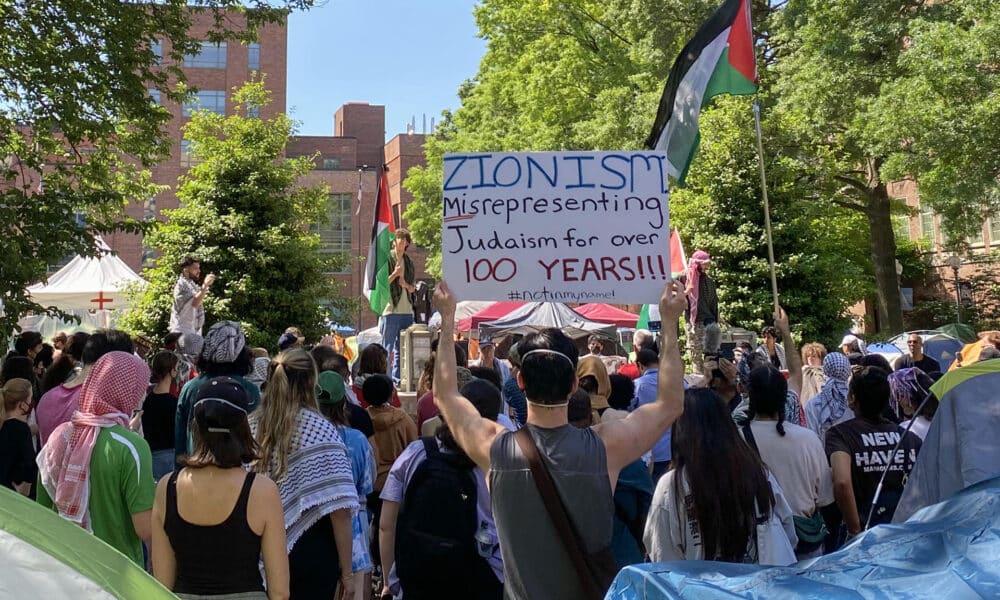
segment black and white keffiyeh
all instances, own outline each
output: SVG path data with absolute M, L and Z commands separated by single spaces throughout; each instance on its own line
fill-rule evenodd
M 214 324 L 205 335 L 201 356 L 202 360 L 215 363 L 234 363 L 245 346 L 246 339 L 240 323 L 233 321 L 221 321 Z

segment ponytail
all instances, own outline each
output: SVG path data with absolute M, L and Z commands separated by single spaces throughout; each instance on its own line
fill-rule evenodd
M 287 474 L 287 460 L 291 450 L 291 442 L 298 420 L 298 414 L 302 408 L 319 412 L 315 389 L 317 378 L 315 362 L 307 351 L 296 348 L 282 353 L 269 363 L 267 385 L 261 404 L 257 410 L 257 424 L 256 439 L 261 449 L 261 458 L 254 465 L 255 471 L 264 473 L 277 482 L 283 481 Z
M 786 416 L 786 411 L 783 403 L 778 412 L 778 419 L 776 423 L 776 430 L 781 437 L 785 436 L 784 423 Z

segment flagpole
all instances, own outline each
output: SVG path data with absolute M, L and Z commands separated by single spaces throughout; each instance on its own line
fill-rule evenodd
M 753 104 L 760 174 L 765 216 L 765 225 L 772 291 L 775 313 L 780 310 L 778 289 L 776 279 L 775 260 L 774 255 L 768 195 L 763 152 L 759 102 L 755 98 Z

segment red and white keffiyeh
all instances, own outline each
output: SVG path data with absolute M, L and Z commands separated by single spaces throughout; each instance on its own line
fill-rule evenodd
M 37 458 L 41 482 L 61 516 L 76 523 L 89 530 L 88 512 L 90 460 L 100 429 L 118 424 L 127 427 L 131 413 L 140 405 L 149 382 L 150 372 L 145 363 L 133 354 L 115 351 L 107 354 L 97 361 L 85 380 L 80 393 L 80 408 L 69 421 L 56 428 Z
M 711 259 L 709 254 L 702 250 L 697 250 L 689 260 L 686 272 L 686 294 L 689 300 L 690 310 L 690 322 L 692 326 L 697 322 L 698 303 L 700 279 L 702 272 L 701 266 L 711 263 Z

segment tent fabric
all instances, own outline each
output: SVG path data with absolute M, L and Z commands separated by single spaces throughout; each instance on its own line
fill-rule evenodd
M 995 400 L 1000 389 L 1000 358 L 976 363 L 946 374 L 931 388 L 940 402 L 922 446 L 915 466 L 908 479 L 894 517 L 894 522 L 902 521 L 923 507 L 937 502 L 968 486 L 1000 475 L 1000 407 Z
M 76 256 L 64 267 L 51 276 L 48 281 L 30 286 L 27 289 L 34 301 L 44 306 L 54 306 L 61 310 L 94 309 L 114 309 L 127 308 L 128 300 L 124 290 L 132 283 L 143 287 L 147 283 L 116 255 L 105 254 L 97 258 L 91 257 Z
M 640 316 L 604 303 L 591 303 L 578 306 L 574 310 L 579 314 L 590 320 L 602 323 L 612 324 L 618 327 L 629 328 L 635 328 L 639 317 Z
M 955 360 L 957 355 L 964 345 L 955 337 L 934 331 L 911 332 L 920 335 L 924 343 L 923 353 L 937 360 L 941 367 L 942 372 L 947 371 Z M 893 344 L 904 353 L 908 352 L 906 341 L 910 334 L 901 334 L 889 340 L 889 343 Z
M 597 333 L 609 339 L 615 339 L 616 326 L 589 320 L 574 311 L 564 304 L 551 302 L 533 302 L 524 305 L 501 319 L 480 324 L 479 329 L 480 338 L 485 336 L 498 337 L 510 335 L 526 335 L 547 328 L 559 328 L 570 337 L 576 339 Z
M 0 565 L 0 598 L 110 598 L 144 600 L 176 600 L 175 596 L 131 560 L 84 529 L 64 519 L 57 514 L 6 488 L 0 487 Z
M 478 329 L 481 324 L 489 321 L 493 321 L 505 317 L 514 311 L 524 306 L 525 302 L 507 301 L 489 303 L 488 306 L 469 316 L 460 320 L 457 327 L 457 331 L 474 331 Z
M 976 331 L 970 325 L 963 323 L 950 323 L 937 328 L 935 331 L 948 335 L 957 339 L 966 344 L 977 341 Z
M 1000 589 L 1000 572 L 996 558 L 1000 551 L 1000 479 L 994 479 L 969 488 L 944 502 L 921 510 L 904 524 L 878 526 L 864 533 L 838 552 L 785 567 L 762 567 L 754 565 L 701 561 L 670 562 L 628 566 L 619 573 L 604 600 L 685 600 L 791 598 L 856 599 L 865 598 L 894 599 L 937 599 L 996 598 Z

